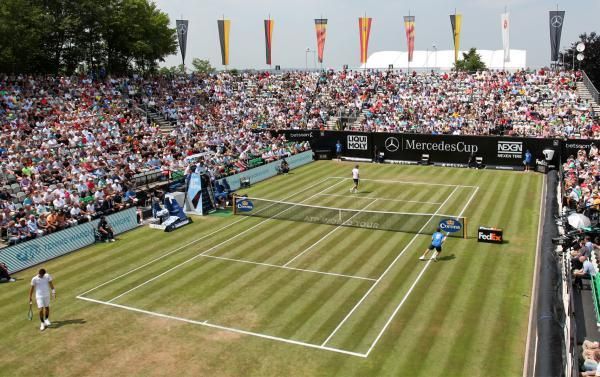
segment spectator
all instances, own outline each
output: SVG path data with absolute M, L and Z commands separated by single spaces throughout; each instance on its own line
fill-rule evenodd
M 578 258 L 582 264 L 582 268 L 573 272 L 573 276 L 575 277 L 574 284 L 576 286 L 580 289 L 584 288 L 582 284 L 582 279 L 589 279 L 594 278 L 597 273 L 595 268 L 588 258 L 582 256 Z
M 15 282 L 15 279 L 11 277 L 7 266 L 5 263 L 0 262 L 0 282 Z

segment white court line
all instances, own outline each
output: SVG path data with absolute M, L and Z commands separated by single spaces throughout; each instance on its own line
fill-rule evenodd
M 393 312 L 369 348 L 366 354 L 368 356 L 382 336 L 404 303 L 408 298 L 411 293 L 429 266 L 432 260 L 430 258 L 429 260 L 421 271 L 418 275 L 413 283 Z M 468 207 L 479 189 L 478 186 L 473 192 L 469 199 L 461 211 L 458 217 L 462 217 L 465 211 Z
M 155 280 L 180 267 L 198 258 L 206 255 L 210 252 L 227 243 L 245 234 L 268 221 L 272 220 L 275 217 L 294 208 L 293 206 L 279 212 L 272 216 L 245 230 L 210 248 L 199 254 L 184 261 L 156 276 L 128 290 L 123 293 L 116 296 L 108 301 L 109 303 Z M 332 186 L 320 191 L 325 191 L 330 189 L 344 182 L 340 181 Z M 319 194 L 317 193 L 296 204 L 299 204 L 312 198 Z
M 248 219 L 246 216 L 238 220 L 206 235 L 196 239 L 167 253 L 155 258 L 144 264 L 122 274 L 91 289 L 80 294 L 82 296 L 115 281 L 119 279 L 143 268 L 153 263 L 177 252 L 206 238 L 218 233 L 240 222 Z M 314 184 L 294 193 L 283 199 L 284 200 L 288 199 L 294 196 L 310 189 L 332 178 L 331 177 L 327 177 L 322 180 Z
M 420 185 L 434 186 L 457 187 L 474 188 L 478 186 L 462 185 L 444 184 L 414 181 L 392 180 L 370 179 L 366 179 L 360 178 L 360 181 L 370 181 L 374 182 L 393 183 L 400 183 Z M 343 177 L 333 176 L 329 178 L 334 178 L 348 180 L 353 179 L 348 177 Z
M 307 269 L 303 269 L 284 266 L 252 261 L 224 257 L 209 255 L 202 255 L 202 257 L 235 262 L 269 267 L 304 272 L 319 274 L 355 279 L 371 281 L 375 281 L 377 279 L 352 275 L 340 274 L 336 273 L 313 270 Z
M 367 358 L 366 354 L 358 353 L 332 347 L 321 346 L 316 344 L 308 343 L 259 333 L 233 328 L 210 323 L 207 321 L 197 321 L 165 314 L 153 312 L 123 305 L 102 301 L 80 296 L 75 298 L 95 303 L 132 311 L 158 317 L 194 324 L 231 332 L 258 337 L 270 340 L 282 342 L 306 347 L 316 349 L 334 352 L 363 358 Z
M 392 201 L 397 202 L 416 203 L 431 204 L 435 204 L 437 205 L 442 203 L 440 202 L 417 201 L 412 200 L 392 199 L 384 198 L 380 198 L 365 196 L 353 196 L 349 195 L 331 194 L 319 194 L 319 196 L 324 196 L 341 197 L 357 199 L 376 199 L 380 201 Z
M 369 203 L 355 214 L 338 226 L 329 232 L 306 249 L 294 257 L 282 266 L 286 267 L 300 257 L 324 240 L 343 226 L 363 211 L 368 207 L 373 204 L 378 200 L 376 198 L 375 200 Z M 375 281 L 375 279 L 372 280 Z
M 547 215 L 544 208 L 546 195 L 546 180 L 544 176 L 542 180 L 542 185 L 540 203 L 540 211 L 538 221 L 538 226 L 534 271 L 532 279 L 532 284 L 528 325 L 523 373 L 523 377 L 527 377 L 529 370 L 529 366 L 532 361 L 530 357 L 531 341 L 534 322 L 534 315 L 537 299 L 538 274 L 540 263 L 541 246 L 540 242 L 543 229 L 543 218 Z M 533 355 L 533 368 L 531 369 L 532 375 L 535 375 L 536 370 L 537 348 L 537 333 L 536 335 L 536 351 Z
M 350 311 L 321 345 L 324 346 L 337 332 L 346 322 L 356 310 L 365 300 L 391 269 L 399 259 L 416 239 L 421 234 L 419 234 L 429 223 L 434 217 L 443 207 L 453 195 L 459 187 L 457 186 L 450 194 L 426 223 L 422 227 L 417 234 L 415 234 L 408 244 L 405 247 L 396 257 L 370 288 Z

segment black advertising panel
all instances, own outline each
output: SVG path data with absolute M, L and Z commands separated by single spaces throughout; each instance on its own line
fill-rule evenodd
M 483 157 L 483 165 L 517 167 L 522 167 L 527 149 L 531 154 L 534 165 L 536 160 L 546 160 L 550 157 L 549 165 L 556 166 L 570 154 L 575 155 L 580 148 L 588 149 L 593 140 L 574 140 L 564 141 L 556 139 L 506 137 L 486 136 L 437 135 L 417 134 L 381 133 L 338 131 L 302 130 L 280 130 L 271 132 L 277 134 L 284 134 L 287 140 L 294 141 L 309 141 L 313 150 L 319 149 L 335 151 L 336 142 L 340 142 L 342 146 L 342 155 L 346 157 L 363 158 L 373 160 L 376 154 L 383 153 L 384 160 L 409 161 L 421 161 L 422 154 L 428 154 L 431 163 L 467 164 L 471 156 Z
M 498 137 L 439 135 L 409 134 L 374 133 L 374 143 L 380 151 L 384 153 L 384 158 L 388 160 L 420 161 L 423 154 L 428 154 L 431 162 L 466 164 L 472 154 L 477 157 L 482 157 L 484 165 L 511 166 L 522 166 L 527 149 L 531 152 L 533 160 L 544 158 L 543 149 L 552 148 L 556 151 L 553 159 L 557 164 L 560 148 L 559 140 L 547 139 L 537 139 Z
M 600 140 L 582 139 L 570 139 L 563 142 L 563 160 L 565 160 L 570 156 L 576 157 L 579 150 L 583 149 L 588 153 L 592 145 L 596 145 L 596 146 L 600 145 Z

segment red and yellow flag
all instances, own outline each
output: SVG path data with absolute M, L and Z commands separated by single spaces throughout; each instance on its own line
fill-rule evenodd
M 272 37 L 274 24 L 274 20 L 268 19 L 269 20 L 264 20 L 265 35 L 266 57 L 266 62 L 267 66 L 272 64 Z
M 318 59 L 319 63 L 323 63 L 324 48 L 326 36 L 327 24 L 327 19 L 315 19 L 315 26 L 317 38 L 317 43 Z
M 408 62 L 412 62 L 413 60 L 414 45 L 415 35 L 415 16 L 404 16 L 404 20 L 406 36 L 407 40 L 408 52 Z
M 368 52 L 368 45 L 370 33 L 371 28 L 372 18 L 364 17 L 360 17 L 359 20 L 360 45 L 360 60 L 361 64 L 365 64 L 367 62 Z

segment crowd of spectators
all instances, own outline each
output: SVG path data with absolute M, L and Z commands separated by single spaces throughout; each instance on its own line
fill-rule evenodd
M 307 143 L 288 143 L 280 136 L 260 130 L 287 129 L 324 129 L 330 120 L 342 115 L 353 120 L 346 126 L 360 130 L 456 134 L 496 134 L 541 137 L 599 137 L 600 131 L 591 108 L 576 95 L 576 83 L 580 78 L 577 72 L 540 71 L 461 73 L 405 73 L 398 71 L 346 71 L 270 73 L 266 72 L 219 73 L 211 75 L 194 75 L 112 78 L 97 81 L 79 77 L 22 76 L 0 76 L 0 236 L 12 243 L 36 237 L 137 204 L 139 191 L 134 176 L 154 171 L 169 178 L 174 172 L 189 173 L 190 167 L 199 165 L 217 179 L 309 149 Z M 163 129 L 150 114 L 172 123 L 173 127 Z M 596 149 L 590 159 L 591 170 L 584 176 L 594 176 Z M 577 198 L 588 202 L 597 191 Z
M 216 179 L 245 170 L 252 158 L 267 162 L 307 149 L 307 145 L 286 143 L 282 137 L 275 137 L 267 133 L 255 133 L 249 124 L 240 126 L 233 115 L 227 122 L 220 122 L 219 112 L 227 112 L 228 100 L 218 101 L 218 97 L 233 93 L 231 85 L 216 80 L 188 78 L 166 80 L 162 78 L 147 80 L 141 78 L 111 79 L 101 82 L 77 78 L 30 76 L 0 76 L 0 182 L 0 237 L 12 244 L 50 233 L 138 204 L 138 189 L 133 178 L 139 173 L 160 172 L 166 176 L 200 164 Z M 150 120 L 141 108 L 157 107 L 168 117 L 181 124 L 166 135 L 158 125 Z M 194 160 L 188 156 L 200 156 Z

